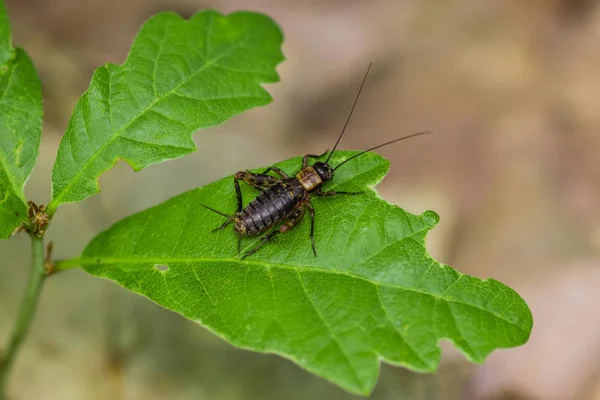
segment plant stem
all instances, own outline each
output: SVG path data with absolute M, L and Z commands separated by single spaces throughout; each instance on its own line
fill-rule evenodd
M 0 399 L 4 398 L 6 390 L 6 384 L 16 356 L 23 341 L 27 334 L 36 309 L 41 292 L 42 286 L 46 276 L 45 263 L 45 254 L 43 238 L 38 237 L 34 234 L 30 234 L 32 247 L 31 252 L 32 257 L 31 262 L 31 269 L 29 275 L 26 291 L 21 304 L 17 319 L 13 327 L 10 338 L 0 363 Z

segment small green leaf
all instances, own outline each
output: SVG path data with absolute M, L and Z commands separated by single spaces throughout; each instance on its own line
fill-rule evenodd
M 28 55 L 21 48 L 13 49 L 11 45 L 10 28 L 4 2 L 0 0 L 0 239 L 5 239 L 27 219 L 27 207 L 23 189 L 37 158 L 41 134 L 42 111 L 41 94 L 41 86 L 35 69 Z
M 175 197 L 160 205 L 124 219 L 96 237 L 87 247 L 78 262 L 91 274 L 108 278 L 208 328 L 236 346 L 262 352 L 276 353 L 354 393 L 368 394 L 376 384 L 380 360 L 419 371 L 435 371 L 440 361 L 439 339 L 448 338 L 473 362 L 482 362 L 493 349 L 517 346 L 527 342 L 532 326 L 532 316 L 525 302 L 513 290 L 492 279 L 482 280 L 467 276 L 435 261 L 425 252 L 425 235 L 439 220 L 431 210 L 421 215 L 410 214 L 380 198 L 372 187 L 383 178 L 389 167 L 389 162 L 376 154 L 368 154 L 345 165 L 325 188 L 350 191 L 367 190 L 363 195 L 312 198 L 316 213 L 315 239 L 319 257 L 313 257 L 310 245 L 308 217 L 288 233 L 281 235 L 251 257 L 241 260 L 236 256 L 237 238 L 232 228 L 214 233 L 209 232 L 222 223 L 223 218 L 199 206 L 202 202 L 227 213 L 234 213 L 236 203 L 232 176 Z M 296 158 L 276 164 L 289 174 L 298 171 L 301 159 Z M 334 166 L 355 152 L 337 152 L 331 161 Z M 258 194 L 256 190 L 243 187 L 245 204 Z M 245 238 L 243 247 L 248 251 L 258 240 Z
M 53 198 L 47 209 L 51 216 L 60 204 L 80 201 L 98 192 L 98 177 L 113 166 L 120 159 L 126 160 L 136 172 L 147 166 L 186 155 L 196 150 L 191 134 L 198 129 L 216 125 L 241 112 L 271 102 L 271 96 L 261 87 L 261 83 L 278 81 L 275 66 L 284 59 L 281 51 L 282 35 L 275 23 L 266 16 L 247 12 L 238 12 L 225 16 L 213 11 L 205 11 L 197 14 L 187 21 L 172 13 L 162 13 L 148 20 L 141 29 L 124 65 L 109 64 L 96 70 L 89 88 L 79 101 L 60 146 L 53 172 Z

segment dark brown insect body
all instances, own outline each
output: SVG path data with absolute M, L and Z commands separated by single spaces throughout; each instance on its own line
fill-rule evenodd
M 223 229 L 233 221 L 235 230 L 238 234 L 238 254 L 242 236 L 255 236 L 265 233 L 258 244 L 252 249 L 243 255 L 242 259 L 253 254 L 277 234 L 285 232 L 299 223 L 305 215 L 305 209 L 309 211 L 311 218 L 311 226 L 310 235 L 313 253 L 316 257 L 316 252 L 314 240 L 314 222 L 315 212 L 311 200 L 311 196 L 332 196 L 340 194 L 356 195 L 362 192 L 345 192 L 323 191 L 322 186 L 327 182 L 333 179 L 334 171 L 345 163 L 367 152 L 392 143 L 429 132 L 421 132 L 400 138 L 374 147 L 354 155 L 333 168 L 328 163 L 343 135 L 358 99 L 357 95 L 349 117 L 332 151 L 328 150 L 319 155 L 304 155 L 302 163 L 302 168 L 295 176 L 291 177 L 277 167 L 271 167 L 259 174 L 243 171 L 236 173 L 234 179 L 237 201 L 237 213 L 232 216 L 225 214 L 206 205 L 202 204 L 205 208 L 228 218 L 217 230 Z M 244 208 L 240 186 L 240 180 L 262 192 Z M 316 161 L 313 165 L 309 165 L 309 159 L 322 157 L 329 153 L 326 161 Z M 358 93 L 362 90 L 367 75 L 366 74 Z M 276 173 L 279 177 L 268 175 L 270 171 Z
M 312 166 L 304 167 L 296 176 L 291 178 L 277 168 L 276 172 L 283 178 L 279 181 L 268 175 L 262 174 L 253 174 L 246 172 L 239 172 L 236 176 L 236 180 L 240 178 L 252 185 L 258 185 L 265 190 L 236 215 L 235 229 L 239 234 L 252 236 L 260 234 L 287 218 L 302 205 L 310 206 L 308 193 L 315 191 L 320 194 L 319 190 L 324 182 Z
M 316 257 L 316 252 L 314 244 L 314 209 L 310 200 L 310 193 L 319 196 L 329 196 L 337 194 L 357 194 L 361 192 L 324 192 L 320 189 L 324 183 L 332 179 L 333 171 L 327 163 L 317 162 L 312 166 L 308 165 L 309 159 L 324 156 L 327 152 L 320 155 L 304 155 L 302 169 L 292 178 L 277 167 L 272 167 L 260 174 L 256 174 L 246 171 L 235 173 L 234 182 L 238 204 L 238 212 L 233 216 L 229 216 L 207 206 L 203 206 L 215 212 L 228 217 L 227 221 L 216 230 L 225 228 L 229 223 L 233 222 L 235 231 L 240 235 L 239 240 L 243 236 L 257 236 L 284 222 L 279 228 L 265 235 L 259 245 L 245 254 L 244 258 L 254 253 L 276 234 L 285 232 L 301 221 L 305 213 L 305 209 L 308 209 L 311 216 L 311 238 L 313 251 Z M 262 192 L 244 208 L 239 181 L 242 180 Z M 270 170 L 278 174 L 280 179 L 267 174 Z
M 267 189 L 260 194 L 236 216 L 236 221 L 234 227 L 236 232 L 243 235 L 254 236 L 264 232 L 285 219 L 297 205 L 304 199 L 305 195 L 301 186 L 296 182 L 291 182 L 279 183 Z

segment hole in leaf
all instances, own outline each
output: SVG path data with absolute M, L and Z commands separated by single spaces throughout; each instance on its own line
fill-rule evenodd
M 168 265 L 160 264 L 156 264 L 154 267 L 158 270 L 162 272 L 164 272 L 168 270 L 169 269 Z

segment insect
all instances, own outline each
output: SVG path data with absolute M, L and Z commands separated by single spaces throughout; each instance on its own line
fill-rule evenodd
M 233 222 L 235 231 L 238 235 L 238 255 L 240 251 L 242 236 L 257 236 L 263 234 L 258 244 L 243 255 L 242 259 L 252 255 L 278 234 L 285 233 L 301 222 L 307 209 L 311 218 L 310 237 L 313 254 L 317 256 L 314 239 L 315 221 L 315 211 L 311 201 L 312 196 L 358 195 L 364 192 L 329 191 L 323 190 L 323 185 L 333 179 L 335 171 L 347 162 L 368 152 L 408 138 L 430 133 L 429 131 L 421 132 L 405 136 L 362 151 L 343 161 L 335 167 L 330 166 L 329 162 L 341 139 L 349 122 L 372 65 L 369 65 L 345 124 L 331 152 L 327 150 L 321 154 L 308 154 L 303 156 L 301 170 L 293 176 L 289 176 L 282 170 L 273 166 L 260 173 L 252 173 L 248 171 L 238 171 L 234 177 L 234 183 L 237 200 L 237 212 L 233 215 L 229 215 L 204 204 L 200 204 L 211 211 L 227 218 L 225 222 L 213 231 L 222 230 Z M 240 185 L 240 180 L 262 192 L 244 208 Z M 310 165 L 309 160 L 323 157 L 329 153 L 326 161 L 317 161 Z M 267 175 L 271 171 L 279 176 Z

